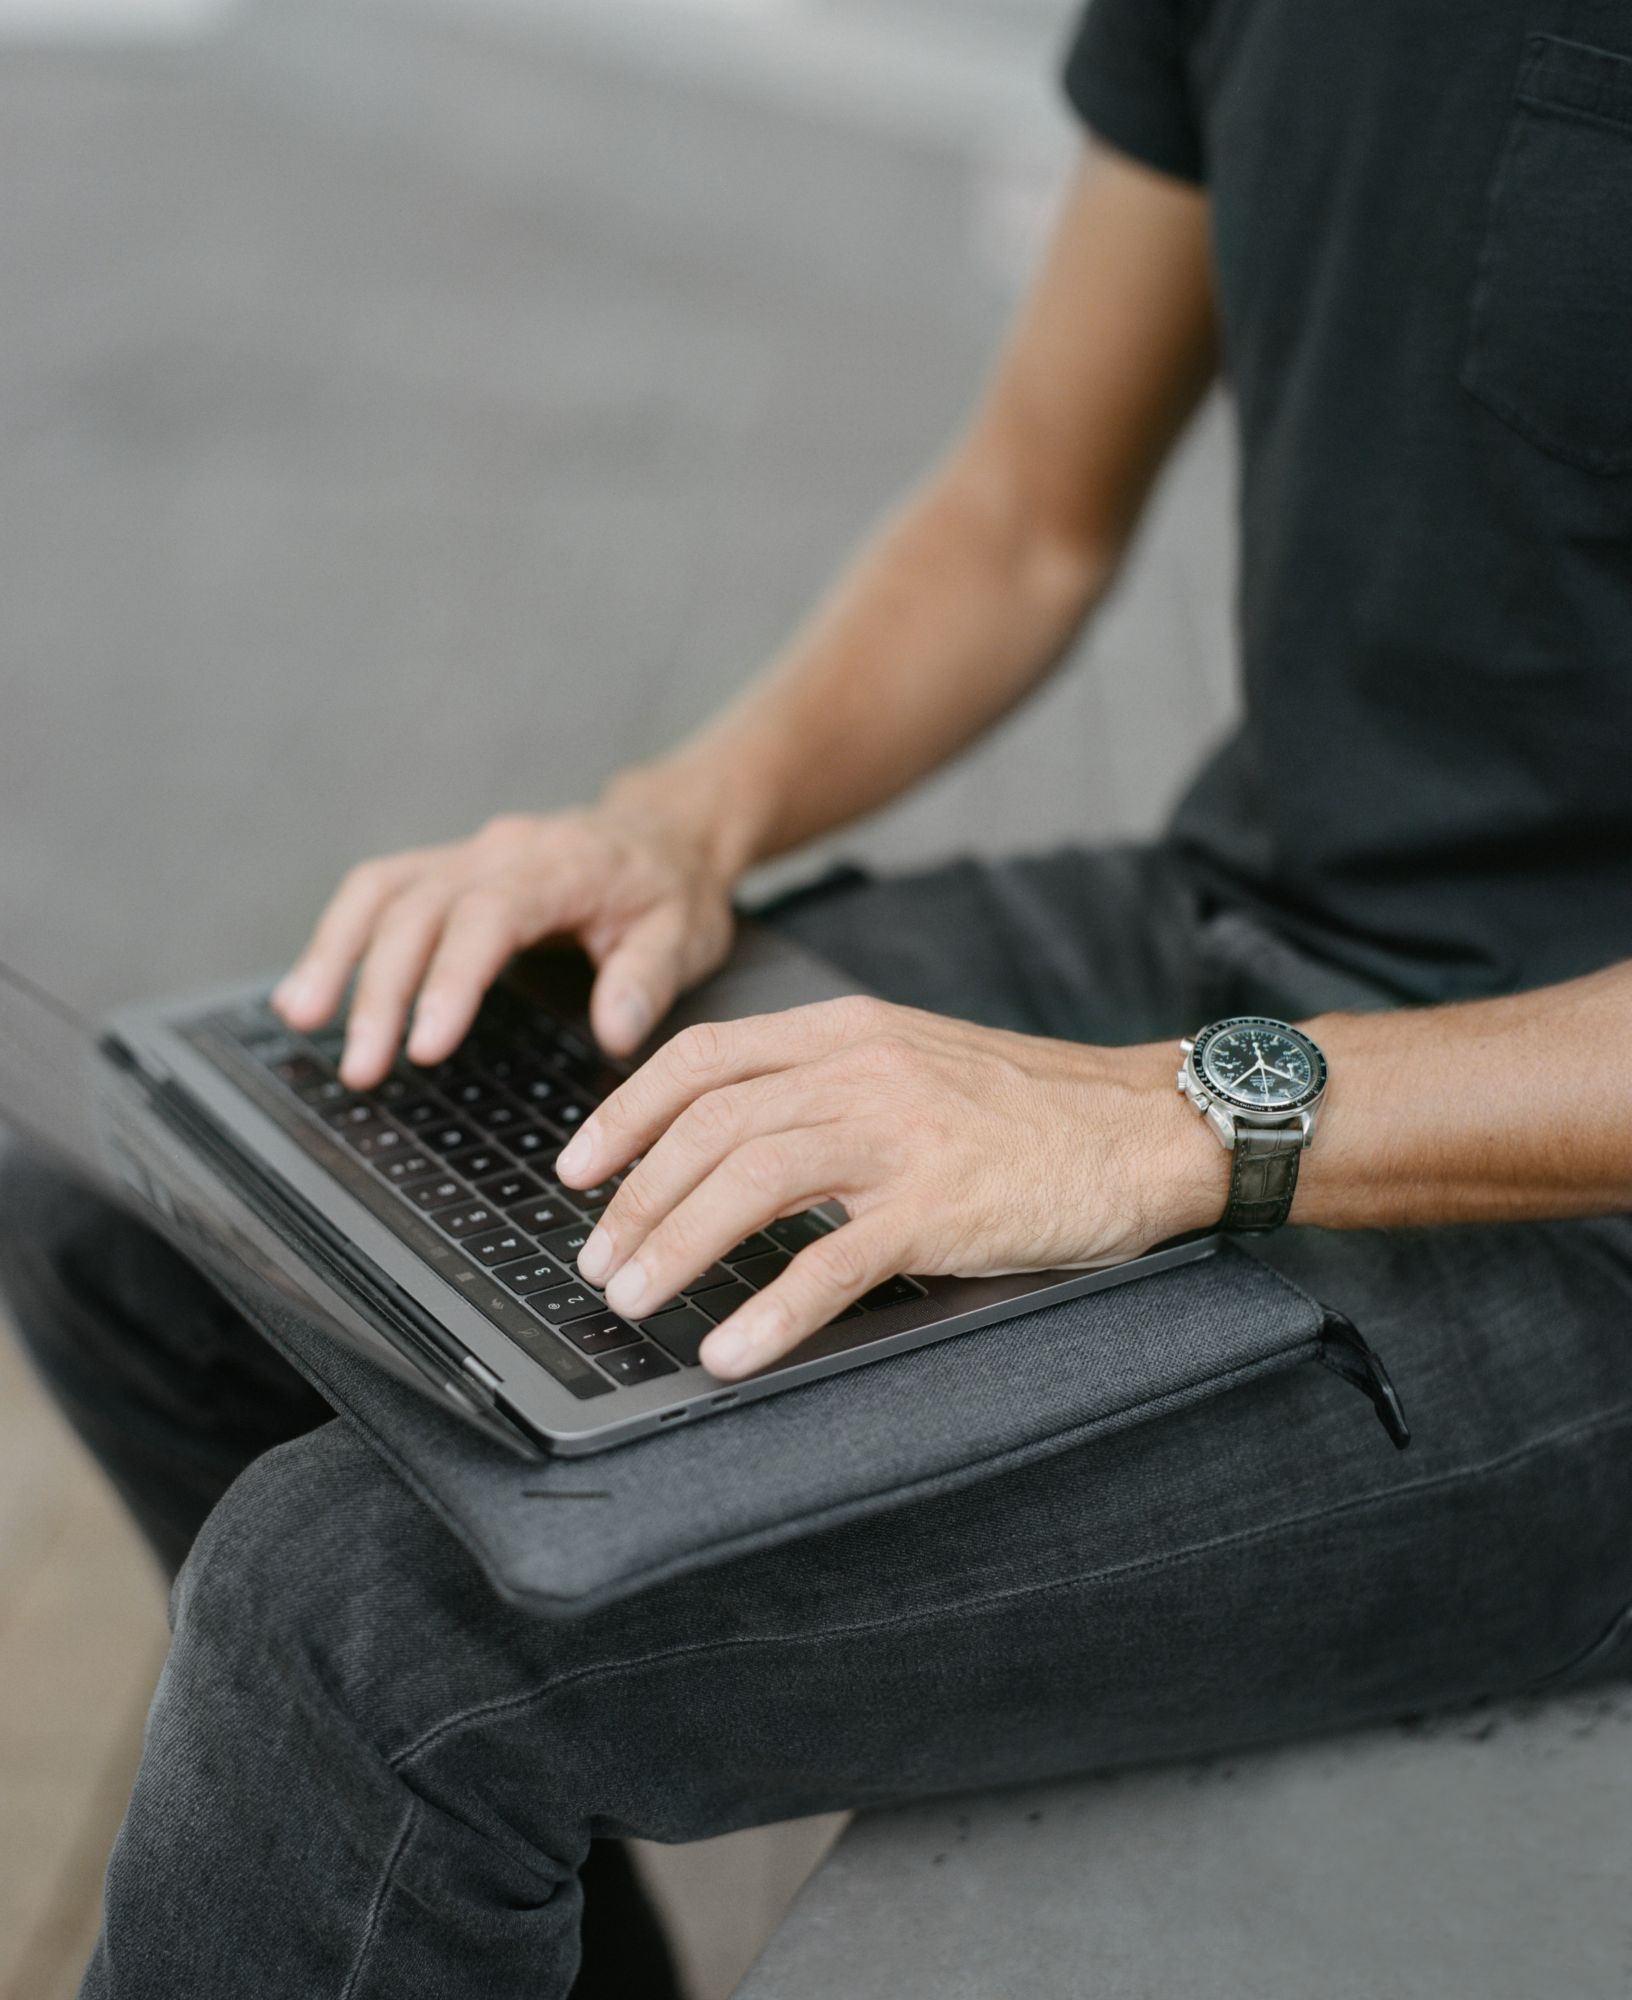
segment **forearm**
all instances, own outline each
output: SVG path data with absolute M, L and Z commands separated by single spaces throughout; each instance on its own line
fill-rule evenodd
M 1046 673 L 1077 629 L 1113 567 L 1109 552 L 1066 540 L 1033 520 L 1000 471 L 972 450 L 960 454 L 872 542 L 776 663 L 699 736 L 669 757 L 616 781 L 616 795 L 656 801 L 699 824 L 729 874 L 797 846 L 883 805 L 954 755 L 1009 709 Z
M 1377 1014 L 1323 1016 L 1303 1024 L 1328 1055 L 1330 1079 L 1314 1142 L 1303 1155 L 1292 1223 L 1348 1228 L 1533 1220 L 1632 1211 L 1632 1099 L 1620 1054 L 1632 1023 L 1632 965 L 1621 965 L 1573 982 L 1489 1001 Z M 1133 1053 L 1156 1087 L 1172 1094 L 1165 1169 L 1174 1229 L 1204 1226 L 1223 1213 L 1229 1157 L 1172 1086 L 1173 1051 L 1150 1049 Z

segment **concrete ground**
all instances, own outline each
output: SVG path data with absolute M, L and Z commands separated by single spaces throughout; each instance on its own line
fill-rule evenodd
M 974 395 L 1075 143 L 1047 83 L 1071 8 L 1048 0 L 347 0 L 0 0 L 0 677 L 0 952 L 88 1009 L 284 962 L 340 869 L 363 853 L 460 833 L 496 809 L 565 803 L 696 722 L 773 648 L 840 558 L 945 440 Z M 15 1367 L 0 1378 L 0 1686 L 0 1997 L 39 2000 L 70 1991 L 162 1629 L 139 1555 Z M 1058 683 L 985 748 L 841 845 L 878 862 L 1148 830 L 1229 706 L 1227 433 L 1215 411 L 1186 446 L 1119 597 Z M 727 1992 L 821 1831 L 670 1862 L 696 1917 L 687 1938 L 698 1994 Z

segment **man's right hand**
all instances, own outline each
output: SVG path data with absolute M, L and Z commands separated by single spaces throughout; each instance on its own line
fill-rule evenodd
M 682 990 L 707 975 L 725 958 L 732 938 L 731 883 L 699 839 L 646 809 L 614 803 L 560 815 L 498 817 L 467 840 L 365 862 L 346 875 L 297 963 L 272 998 L 288 1025 L 309 1032 L 331 1019 L 356 973 L 340 1075 L 352 1088 L 370 1089 L 389 1071 L 412 1015 L 406 1053 L 415 1063 L 434 1064 L 452 1054 L 470 1028 L 483 995 L 513 954 L 551 936 L 575 936 L 597 966 L 590 1020 L 602 1047 L 620 1056 L 636 1049 Z

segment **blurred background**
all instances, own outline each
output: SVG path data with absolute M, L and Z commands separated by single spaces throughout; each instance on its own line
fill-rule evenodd
M 467 832 L 495 810 L 565 805 L 692 726 L 767 656 L 868 526 L 937 453 L 972 402 L 1080 144 L 1054 86 L 1072 0 L 0 0 L 0 953 L 88 1009 L 284 964 L 342 868 L 364 854 Z M 51 2000 L 73 1993 L 163 1640 L 162 1598 L 138 1547 L 3 1343 L 0 1348 L 0 2000 Z M 1066 673 L 1001 733 L 917 796 L 834 845 L 877 864 L 1149 831 L 1232 705 L 1228 430 L 1213 406 L 1181 448 L 1117 596 Z M 726 1995 L 831 1829 L 821 1824 L 648 1857 L 661 1893 L 687 1910 L 684 1943 L 697 2000 Z

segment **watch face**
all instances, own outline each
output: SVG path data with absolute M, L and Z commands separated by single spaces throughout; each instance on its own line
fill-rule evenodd
M 1318 1096 L 1326 1081 L 1326 1061 L 1311 1038 L 1286 1024 L 1268 1018 L 1244 1017 L 1219 1023 L 1198 1039 L 1193 1060 L 1204 1082 L 1227 1102 L 1249 1111 L 1273 1113 L 1300 1109 Z

